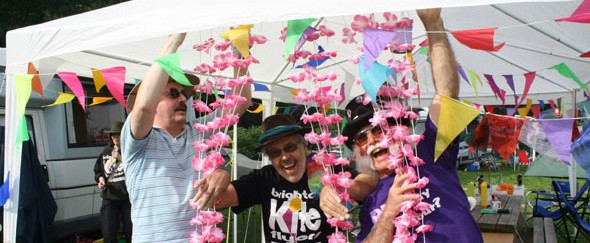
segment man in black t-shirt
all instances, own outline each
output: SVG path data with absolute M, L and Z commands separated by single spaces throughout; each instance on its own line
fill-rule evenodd
M 239 213 L 255 204 L 260 204 L 262 209 L 266 242 L 328 242 L 327 237 L 333 232 L 319 206 L 319 200 L 315 197 L 308 184 L 308 166 L 306 154 L 307 141 L 302 136 L 310 130 L 297 125 L 294 117 L 287 114 L 278 114 L 269 117 L 262 122 L 263 133 L 260 139 L 259 147 L 264 154 L 269 157 L 271 164 L 231 182 L 225 191 L 208 190 L 210 184 L 229 182 L 229 175 L 220 176 L 220 173 L 214 173 L 200 181 L 196 186 L 199 190 L 194 200 L 200 200 L 200 208 L 211 208 L 216 201 L 215 207 L 219 208 L 231 207 L 234 213 Z M 369 180 L 364 184 L 360 184 L 347 190 L 352 198 L 362 197 L 358 194 L 366 194 L 373 189 L 374 181 Z

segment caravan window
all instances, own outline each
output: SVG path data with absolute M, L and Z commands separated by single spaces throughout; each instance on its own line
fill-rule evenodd
M 108 144 L 108 134 L 105 133 L 115 121 L 124 121 L 126 114 L 124 107 L 115 100 L 114 98 L 104 103 L 93 105 L 93 98 L 102 97 L 113 97 L 105 86 L 97 93 L 92 79 L 79 77 L 82 83 L 86 97 L 86 111 L 83 110 L 76 97 L 72 102 L 66 103 L 66 117 L 67 127 L 68 147 L 89 147 L 102 146 Z M 64 84 L 64 92 L 72 94 L 74 93 Z M 126 87 L 125 94 L 129 93 L 131 86 Z

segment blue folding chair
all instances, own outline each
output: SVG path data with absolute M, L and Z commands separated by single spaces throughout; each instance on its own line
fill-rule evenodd
M 540 190 L 536 190 L 527 192 L 526 196 L 526 200 L 527 208 L 524 209 L 526 215 L 526 209 L 531 208 L 532 213 L 532 217 L 552 218 L 554 221 L 559 219 L 561 216 L 557 201 L 558 200 L 555 194 L 549 191 Z M 560 185 L 567 197 L 571 195 L 569 183 L 568 181 L 554 181 Z
M 588 205 L 588 197 L 584 197 L 590 185 L 590 179 L 587 179 L 583 186 L 573 198 L 568 198 L 561 184 L 556 181 L 551 182 L 555 191 L 563 221 L 566 238 L 569 242 L 576 242 L 578 235 L 580 232 L 588 239 L 590 239 L 590 223 L 586 222 L 584 219 Z M 577 228 L 573 241 L 571 241 L 567 222 L 568 220 L 573 226 Z

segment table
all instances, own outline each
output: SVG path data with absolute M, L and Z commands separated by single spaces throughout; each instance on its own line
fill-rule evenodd
M 501 208 L 506 209 L 511 209 L 511 213 L 507 214 L 481 214 L 480 210 L 481 206 L 477 205 L 471 212 L 479 227 L 484 238 L 484 242 L 517 242 L 524 243 L 524 238 L 526 234 L 527 226 L 524 217 L 521 213 L 521 207 L 523 199 L 523 196 L 517 195 L 505 195 L 500 196 Z

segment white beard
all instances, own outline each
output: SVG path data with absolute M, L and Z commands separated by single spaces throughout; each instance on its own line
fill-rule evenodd
M 377 173 L 373 164 L 372 158 L 368 155 L 362 156 L 359 154 L 357 149 L 355 149 L 354 152 L 355 157 L 356 161 L 356 169 L 361 173 L 367 174 L 373 177 L 378 178 Z

